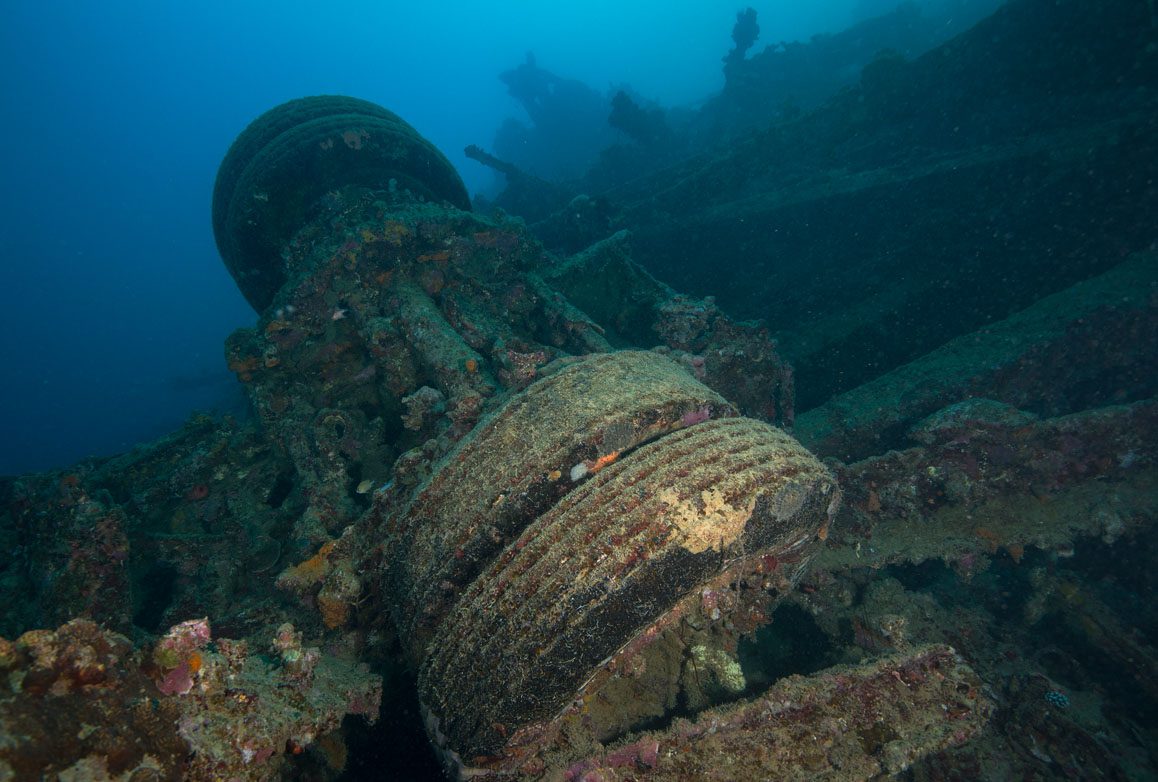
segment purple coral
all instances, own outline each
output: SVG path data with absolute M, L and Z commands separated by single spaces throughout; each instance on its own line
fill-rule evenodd
M 167 673 L 157 685 L 160 692 L 166 695 L 185 695 L 193 689 L 193 671 L 187 661 L 182 661 L 177 667 Z
M 704 405 L 696 409 L 691 410 L 683 414 L 681 418 L 681 423 L 686 427 L 701 423 L 710 419 L 712 412 L 710 405 Z

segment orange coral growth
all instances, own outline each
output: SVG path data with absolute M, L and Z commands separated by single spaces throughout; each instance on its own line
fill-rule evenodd
M 617 450 L 597 458 L 597 459 L 586 462 L 588 474 L 593 474 L 616 461 L 622 450 Z
M 472 374 L 478 372 L 478 361 L 473 358 L 468 358 L 465 362 L 465 368 L 467 372 Z
M 419 255 L 416 259 L 420 262 L 443 262 L 449 260 L 449 252 L 444 251 L 437 252 Z
M 242 382 L 250 382 L 253 378 L 253 372 L 259 368 L 260 360 L 257 356 L 249 356 L 244 358 L 238 357 L 230 359 L 228 366 L 229 370 L 234 372 Z
M 287 569 L 281 578 L 286 581 L 298 585 L 305 585 L 314 584 L 322 580 L 328 573 L 330 569 L 329 556 L 335 546 L 335 541 L 329 541 L 321 546 L 316 554 L 304 561 Z
M 317 596 L 316 603 L 324 625 L 329 629 L 335 629 L 345 624 L 350 614 L 350 607 L 348 603 L 340 598 L 323 592 Z
M 342 626 L 349 620 L 353 606 L 362 589 L 362 584 L 348 561 L 339 561 L 328 574 L 322 587 L 314 599 L 326 628 L 334 629 Z
M 202 658 L 199 652 L 194 651 L 187 660 L 187 666 L 190 674 L 195 674 L 202 668 Z

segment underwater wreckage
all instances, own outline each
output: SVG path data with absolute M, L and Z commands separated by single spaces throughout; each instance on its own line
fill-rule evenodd
M 1146 778 L 1143 713 L 1158 698 L 1154 647 L 1115 603 L 1116 591 L 1136 587 L 1155 533 L 1156 257 L 1146 251 L 796 415 L 793 374 L 766 331 L 666 287 L 633 260 L 632 236 L 618 232 L 566 257 L 547 253 L 518 221 L 473 215 L 453 168 L 400 118 L 365 101 L 331 96 L 290 102 L 262 116 L 241 135 L 220 167 L 213 221 L 223 258 L 260 320 L 230 337 L 226 358 L 252 401 L 253 421 L 195 419 L 174 435 L 121 456 L 0 482 L 0 525 L 16 553 L 3 571 L 0 709 L 0 765 L 11 778 L 82 774 L 95 778 L 281 778 L 385 775 L 422 729 L 461 776 L 581 780 L 724 778 L 989 778 L 1018 771 L 1061 776 L 1096 769 L 1103 779 Z M 1030 400 L 1082 396 L 1100 373 L 1119 378 L 1126 395 L 1073 410 L 1025 411 Z M 777 659 L 775 648 L 805 641 L 811 661 Z M 1112 589 L 1096 579 L 1108 561 L 1120 579 Z
M 791 410 L 790 378 L 765 333 L 660 286 L 619 292 L 635 311 L 605 327 L 569 303 L 566 285 L 605 284 L 574 265 L 597 265 L 644 278 L 616 239 L 559 268 L 518 226 L 473 216 L 449 164 L 398 117 L 358 100 L 321 97 L 290 102 L 262 116 L 240 136 L 220 168 L 214 223 L 226 264 L 262 318 L 229 340 L 229 363 L 249 391 L 258 420 L 252 425 L 199 422 L 172 438 L 45 486 L 30 482 L 13 487 L 28 514 L 49 510 L 70 533 L 99 529 L 93 553 L 73 552 L 38 609 L 69 620 L 57 631 L 31 631 L 4 645 L 3 665 L 15 676 L 0 713 L 11 735 L 28 737 L 0 751 L 7 769 L 94 767 L 109 774 L 267 777 L 333 731 L 343 713 L 374 714 L 379 678 L 345 658 L 383 654 L 385 624 L 414 670 L 429 729 L 448 762 L 471 774 L 549 775 L 641 764 L 663 777 L 668 739 L 646 738 L 633 749 L 603 750 L 603 745 L 672 712 L 678 702 L 700 712 L 745 690 L 735 648 L 740 636 L 763 624 L 804 572 L 840 507 L 840 492 L 831 471 L 780 429 L 752 417 L 715 390 L 744 370 L 747 401 L 773 416 Z M 802 701 L 817 715 L 846 710 L 850 699 L 882 701 L 858 719 L 890 718 L 907 737 L 889 750 L 892 765 L 962 740 L 983 725 L 988 705 L 971 670 L 947 647 L 931 647 L 840 673 L 844 684 L 704 712 L 721 730 L 691 721 L 669 729 L 691 759 L 734 751 L 745 738 L 792 730 Z M 148 619 L 125 598 L 142 588 L 113 563 L 132 557 L 173 569 L 170 604 Z M 915 687 L 918 701 L 956 703 L 957 717 L 948 731 L 931 715 L 891 709 L 885 691 Z M 50 725 L 80 701 L 94 728 L 89 738 L 54 735 Z M 149 623 L 158 628 L 186 616 L 144 649 L 112 631 Z M 273 589 L 301 598 L 292 626 L 281 613 Z M 145 697 L 163 704 L 144 726 L 128 718 Z M 670 335 L 660 350 L 632 349 L 655 334 Z M 327 644 L 306 647 L 295 625 Z M 249 640 L 218 638 L 224 626 Z M 264 630 L 275 656 L 261 655 Z M 883 767 L 864 757 L 864 774 Z

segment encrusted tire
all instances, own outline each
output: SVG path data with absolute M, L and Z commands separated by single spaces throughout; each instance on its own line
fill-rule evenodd
M 397 115 L 370 102 L 343 96 L 315 96 L 289 101 L 263 114 L 237 137 L 219 168 L 213 196 L 213 227 L 219 252 L 246 299 L 259 313 L 269 305 L 286 278 L 281 252 L 292 235 L 315 215 L 323 195 L 349 186 L 402 190 L 429 201 L 446 202 L 465 211 L 471 207 L 464 185 L 448 159 Z
M 670 359 L 654 353 L 626 351 L 585 357 L 536 382 L 480 423 L 440 465 L 407 505 L 385 515 L 382 544 L 390 554 L 384 582 L 397 626 L 419 674 L 419 691 L 432 735 L 454 760 L 511 772 L 527 746 L 556 731 L 603 741 L 646 724 L 681 697 L 681 661 L 694 654 L 720 661 L 726 675 L 728 636 L 764 622 L 772 605 L 794 584 L 824 536 L 840 497 L 830 472 L 787 434 L 762 422 L 737 416 L 735 409 Z

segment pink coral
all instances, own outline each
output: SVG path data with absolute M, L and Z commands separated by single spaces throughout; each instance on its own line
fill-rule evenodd
M 684 427 L 690 426 L 710 420 L 712 412 L 710 405 L 705 405 L 685 413 L 680 419 Z
M 166 695 L 184 695 L 191 691 L 193 684 L 193 676 L 189 663 L 183 660 L 177 667 L 167 673 L 157 685 L 160 692 Z

